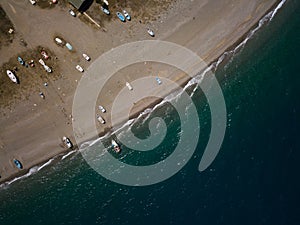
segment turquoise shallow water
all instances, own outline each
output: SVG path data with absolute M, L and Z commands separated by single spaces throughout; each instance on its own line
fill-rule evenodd
M 43 169 L 34 175 L 14 183 L 0 191 L 0 224 L 163 224 L 283 224 L 299 224 L 300 218 L 299 213 L 300 187 L 299 176 L 300 146 L 299 141 L 300 80 L 299 75 L 300 67 L 298 53 L 300 49 L 300 2 L 295 0 L 286 3 L 270 24 L 264 26 L 224 68 L 217 71 L 217 76 L 221 84 L 226 102 L 228 118 L 228 125 L 221 151 L 211 166 L 200 174 L 198 170 L 198 165 L 209 136 L 210 126 L 210 117 L 209 108 L 201 90 L 194 92 L 193 99 L 199 113 L 201 128 L 197 149 L 192 158 L 180 172 L 164 182 L 144 187 L 128 187 L 111 182 L 100 176 L 89 167 L 79 153 Z M 172 152 L 163 153 L 172 148 L 178 139 L 179 126 L 178 115 L 170 106 L 165 106 L 152 114 L 165 118 L 168 126 L 168 137 L 157 150 L 155 154 L 125 154 L 123 160 L 128 163 L 145 164 L 167 157 Z M 137 128 L 142 138 L 148 135 L 147 128 Z M 162 116 L 167 107 L 169 110 L 167 116 Z

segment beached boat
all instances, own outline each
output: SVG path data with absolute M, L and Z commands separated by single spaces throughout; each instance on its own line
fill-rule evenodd
M 105 14 L 110 15 L 110 11 L 106 8 L 105 9 L 102 5 L 101 8 L 101 9 Z
M 123 10 L 123 13 L 126 19 L 129 21 L 131 20 L 131 17 L 126 10 Z
M 65 136 L 64 135 L 63 140 L 64 144 L 70 149 L 74 146 L 73 145 L 69 138 Z
M 111 143 L 112 143 L 112 147 L 113 147 L 116 153 L 119 153 L 121 150 L 120 146 L 118 144 L 115 140 L 112 140 Z
M 126 82 L 126 86 L 127 86 L 129 90 L 133 90 L 133 88 L 129 82 Z
M 12 71 L 8 70 L 6 71 L 8 76 L 11 80 L 12 81 L 15 83 L 18 83 L 18 79 L 17 78 Z
M 125 18 L 123 14 L 119 12 L 116 13 L 119 19 L 123 22 L 125 22 Z
M 99 115 L 97 115 L 97 119 L 100 123 L 105 124 L 105 120 Z
M 18 55 L 18 59 L 17 57 L 19 63 L 22 65 L 25 65 L 25 63 L 23 59 L 19 56 Z
M 155 35 L 154 31 L 149 28 L 147 30 L 148 34 L 152 37 L 156 36 Z
M 13 160 L 13 161 L 16 166 L 18 169 L 22 169 L 23 167 L 20 161 L 16 159 Z

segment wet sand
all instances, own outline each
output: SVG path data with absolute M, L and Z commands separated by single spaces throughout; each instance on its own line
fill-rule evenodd
M 47 88 L 41 84 L 37 89 L 41 90 L 46 94 L 46 99 L 41 99 L 37 93 L 28 93 L 28 98 L 2 110 L 0 122 L 1 127 L 0 136 L 0 166 L 1 182 L 11 178 L 19 173 L 24 173 L 33 166 L 43 162 L 56 155 L 67 150 L 61 146 L 61 138 L 68 135 L 74 143 L 72 123 L 71 119 L 73 98 L 78 82 L 83 75 L 75 70 L 75 65 L 79 63 L 86 69 L 92 62 L 86 62 L 80 55 L 85 51 L 91 56 L 92 61 L 110 49 L 132 41 L 151 39 L 145 31 L 148 25 L 157 33 L 154 39 L 170 41 L 185 46 L 198 54 L 208 64 L 218 58 L 223 52 L 237 44 L 241 39 L 278 1 L 273 0 L 265 1 L 228 0 L 220 1 L 197 0 L 189 1 L 181 0 L 171 5 L 167 12 L 162 12 L 159 19 L 146 25 L 133 18 L 131 22 L 122 24 L 119 20 L 113 20 L 106 25 L 107 32 L 95 29 L 79 20 L 68 15 L 65 10 L 58 7 L 47 11 L 36 8 L 30 8 L 29 4 L 19 1 L 9 0 L 1 4 L 18 32 L 27 42 L 29 47 L 46 46 L 54 52 L 58 58 L 60 65 L 60 78 L 52 81 Z M 99 133 L 104 133 L 108 131 L 110 126 L 109 114 L 114 98 L 124 86 L 125 80 L 129 81 L 137 79 L 141 74 L 148 75 L 154 72 L 164 74 L 168 78 L 182 84 L 187 82 L 188 76 L 176 71 L 170 72 L 173 68 L 148 64 L 147 66 L 139 65 L 128 68 L 113 77 L 106 86 L 106 95 L 102 95 L 101 102 L 108 110 L 107 114 L 103 115 L 108 123 L 104 126 L 98 126 Z M 27 50 L 13 42 L 11 45 L 2 47 L 0 51 L 0 64 L 4 63 L 17 52 Z M 77 51 L 71 55 L 65 48 L 60 48 L 53 41 L 53 37 L 58 34 L 67 38 Z M 136 105 L 132 110 L 132 114 L 135 114 L 157 100 L 149 97 Z M 12 164 L 15 157 L 23 163 L 24 169 L 20 171 Z M 119 88 L 112 88 L 117 84 Z M 54 22 L 54 18 L 60 23 Z

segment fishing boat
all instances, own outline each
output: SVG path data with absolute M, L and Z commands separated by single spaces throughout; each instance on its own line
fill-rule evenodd
M 23 167 L 20 161 L 16 159 L 13 160 L 13 161 L 16 166 L 18 169 L 22 169 Z
M 125 22 L 125 18 L 123 14 L 119 12 L 116 13 L 119 19 L 123 22 Z
M 131 17 L 126 10 L 123 10 L 123 13 L 126 19 L 129 21 L 131 20 Z
M 99 115 L 97 115 L 97 119 L 100 123 L 105 124 L 105 120 Z
M 148 34 L 152 37 L 156 36 L 155 35 L 154 31 L 149 28 L 147 30 Z
M 106 8 L 105 9 L 102 5 L 101 8 L 101 9 L 105 14 L 110 15 L 110 11 Z
M 118 144 L 115 140 L 112 140 L 111 143 L 112 143 L 112 147 L 113 147 L 116 153 L 119 153 L 121 150 L 120 146 Z
M 63 140 L 64 144 L 70 149 L 74 146 L 73 145 L 69 138 L 65 136 L 64 135 Z
M 12 71 L 8 70 L 6 71 L 8 76 L 11 80 L 12 81 L 15 83 L 18 83 L 18 79 L 17 78 Z

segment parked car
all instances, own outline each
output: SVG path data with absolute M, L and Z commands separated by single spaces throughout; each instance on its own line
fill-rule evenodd
M 49 57 L 47 53 L 45 53 L 47 52 L 43 50 L 42 52 L 41 50 L 41 54 L 46 61 Z
M 76 69 L 80 72 L 84 72 L 83 68 L 79 65 L 76 65 Z
M 69 9 L 69 14 L 74 17 L 76 17 L 76 16 L 75 12 L 71 9 Z
M 103 106 L 99 105 L 98 107 L 100 111 L 102 111 L 104 114 L 106 111 L 106 110 Z

